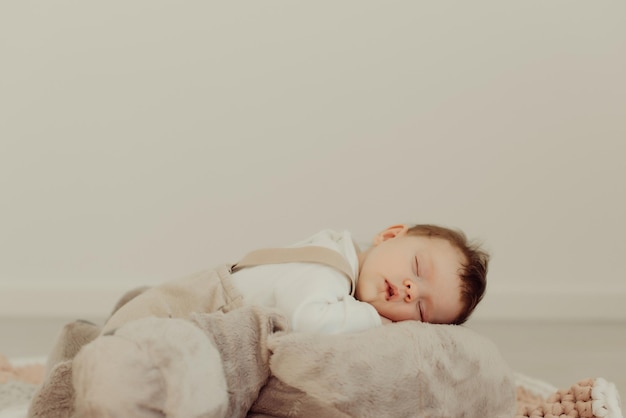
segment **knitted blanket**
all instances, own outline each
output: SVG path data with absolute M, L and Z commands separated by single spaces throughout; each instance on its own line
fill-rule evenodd
M 546 383 L 521 375 L 517 375 L 516 412 L 515 418 L 551 418 L 564 417 L 597 418 L 622 418 L 619 395 L 614 384 L 602 378 L 586 379 L 577 382 L 566 388 L 557 389 Z

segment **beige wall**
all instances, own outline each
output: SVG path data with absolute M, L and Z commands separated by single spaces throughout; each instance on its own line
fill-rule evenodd
M 147 0 L 110 2 L 3 2 L 0 6 L 0 184 L 2 192 L 0 227 L 0 314 L 104 314 L 120 291 L 143 283 L 151 284 L 232 259 L 258 246 L 289 244 L 326 227 L 352 230 L 359 241 L 368 242 L 375 232 L 395 222 L 430 222 L 459 227 L 485 241 L 493 256 L 488 295 L 476 316 L 601 317 L 626 318 L 624 258 L 626 254 L 626 163 L 626 2 L 527 1 L 521 2 L 166 2 Z

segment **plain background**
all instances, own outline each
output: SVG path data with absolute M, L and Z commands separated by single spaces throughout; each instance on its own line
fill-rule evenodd
M 626 286 L 624 267 L 626 252 L 626 163 L 626 3 L 569 1 L 479 2 L 171 2 L 144 0 L 95 2 L 3 2 L 0 6 L 0 315 L 105 315 L 121 292 L 142 284 L 153 284 L 238 258 L 253 248 L 292 244 L 324 228 L 352 230 L 356 240 L 365 246 L 377 232 L 394 223 L 435 223 L 458 228 L 483 242 L 492 255 L 488 293 L 475 315 L 482 318 L 626 319 Z

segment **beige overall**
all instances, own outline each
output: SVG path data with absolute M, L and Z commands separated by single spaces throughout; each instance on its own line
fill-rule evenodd
M 328 248 L 319 246 L 260 249 L 248 254 L 236 265 L 223 265 L 213 270 L 207 270 L 188 276 L 166 282 L 156 287 L 151 288 L 128 302 L 112 315 L 103 328 L 102 333 L 105 334 L 132 320 L 146 317 L 179 318 L 188 319 L 191 313 L 196 312 L 210 313 L 219 311 L 226 312 L 243 306 L 242 294 L 234 287 L 231 273 L 243 268 L 267 264 L 278 264 L 296 262 L 307 262 L 325 264 L 342 272 L 351 283 L 351 295 L 354 294 L 356 283 L 351 267 L 345 259 L 337 252 Z

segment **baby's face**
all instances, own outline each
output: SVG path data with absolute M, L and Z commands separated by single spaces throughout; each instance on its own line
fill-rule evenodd
M 372 304 L 381 315 L 393 321 L 414 320 L 432 323 L 452 323 L 460 314 L 462 310 L 459 273 L 465 258 L 461 252 L 444 239 L 419 236 L 410 236 L 401 230 L 379 235 L 370 249 L 360 255 L 360 267 L 356 290 L 357 299 Z

